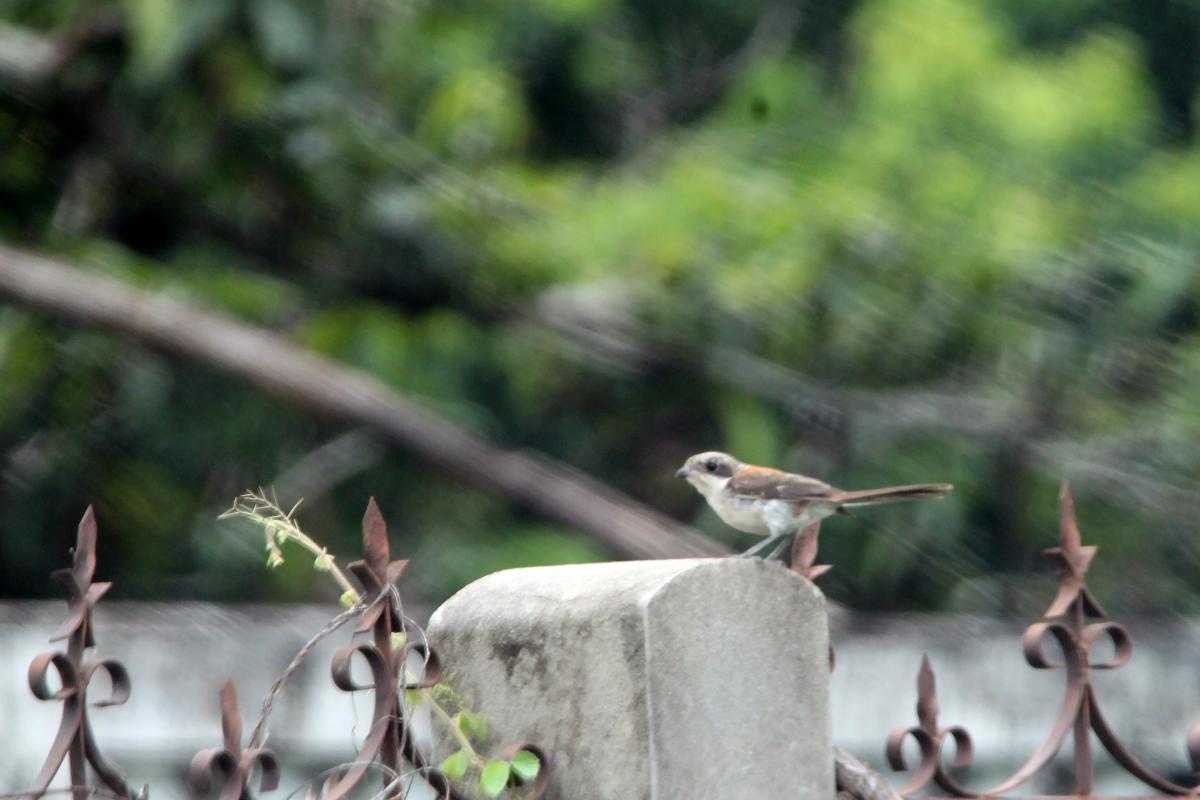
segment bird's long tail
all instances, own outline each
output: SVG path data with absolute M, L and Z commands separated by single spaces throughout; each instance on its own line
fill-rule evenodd
M 954 489 L 952 484 L 917 484 L 856 491 L 844 491 L 834 495 L 829 499 L 842 506 L 853 507 L 919 499 L 940 498 Z

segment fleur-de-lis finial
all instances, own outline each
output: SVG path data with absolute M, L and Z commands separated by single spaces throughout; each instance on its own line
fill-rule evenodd
M 248 785 L 256 764 L 261 770 L 259 792 L 268 792 L 278 787 L 281 771 L 278 760 L 272 751 L 264 748 L 242 749 L 242 725 L 235 691 L 232 681 L 227 680 L 220 691 L 221 721 L 224 747 L 201 750 L 192 760 L 190 770 L 191 783 L 197 792 L 206 792 L 211 789 L 213 773 L 219 775 L 221 780 L 220 800 L 252 800 Z
M 942 762 L 944 744 L 948 739 L 954 743 L 954 756 L 950 766 L 957 768 L 969 767 L 973 757 L 973 744 L 967 731 L 960 726 L 941 728 L 938 723 L 939 707 L 934 673 L 928 655 L 924 653 L 918 675 L 918 700 L 916 708 L 919 724 L 916 726 L 894 729 L 888 737 L 885 754 L 893 769 L 904 771 L 908 769 L 904 753 L 904 741 L 912 736 L 920 749 L 921 760 L 909 782 L 899 790 L 900 796 L 907 797 L 932 782 L 952 790 L 958 786 Z
M 71 567 L 53 572 L 52 577 L 65 593 L 68 608 L 67 617 L 50 641 L 67 640 L 66 650 L 41 653 L 32 662 L 28 671 L 28 683 L 35 697 L 41 700 L 62 702 L 63 710 L 59 728 L 48 754 L 28 794 L 34 798 L 42 796 L 64 762 L 69 764 L 72 792 L 76 798 L 87 797 L 87 763 L 91 766 L 101 781 L 120 797 L 135 797 L 120 769 L 103 755 L 96 741 L 89 722 L 90 708 L 121 705 L 130 697 L 131 685 L 129 674 L 121 663 L 112 659 L 88 659 L 87 652 L 95 643 L 91 612 L 110 587 L 110 582 L 92 583 L 96 565 L 97 527 L 94 510 L 90 505 L 79 522 Z M 89 685 L 97 672 L 107 673 L 111 689 L 108 698 L 89 703 Z M 51 670 L 57 673 L 59 687 L 54 689 L 50 680 Z
M 356 628 L 356 633 L 373 632 L 373 642 L 349 643 L 335 653 L 332 670 L 335 685 L 347 692 L 370 690 L 374 693 L 373 722 L 355 763 L 344 776 L 327 783 L 320 796 L 327 800 L 345 800 L 367 773 L 371 763 L 378 759 L 386 771 L 395 771 L 405 758 L 417 767 L 424 765 L 407 732 L 407 720 L 398 698 L 399 689 L 410 688 L 402 676 L 407 655 L 417 644 L 406 641 L 398 648 L 393 645 L 393 635 L 404 632 L 404 620 L 398 601 L 398 583 L 409 561 L 391 561 L 386 525 L 374 498 L 370 498 L 363 520 L 364 558 L 347 565 L 363 588 L 362 601 L 366 604 Z M 359 683 L 352 674 L 351 662 L 355 655 L 362 656 L 371 671 L 371 683 Z M 438 670 L 434 669 L 426 677 L 431 684 L 439 679 Z M 436 657 L 430 656 L 429 664 L 436 667 Z
M 74 549 L 72 567 L 54 571 L 51 576 L 66 594 L 68 606 L 68 616 L 50 640 L 54 641 L 69 638 L 73 632 L 83 630 L 82 644 L 84 648 L 94 647 L 95 643 L 91 627 L 91 612 L 98 602 L 111 587 L 111 582 L 92 583 L 96 562 L 96 548 L 97 526 L 93 507 L 89 505 L 77 528 L 77 541 Z

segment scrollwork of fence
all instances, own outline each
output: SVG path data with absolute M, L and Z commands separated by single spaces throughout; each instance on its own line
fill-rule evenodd
M 1063 671 L 1064 688 L 1058 714 L 1043 744 L 1011 776 L 988 788 L 973 789 L 962 775 L 973 759 L 975 744 L 965 727 L 942 725 L 933 666 L 926 656 L 918 672 L 917 724 L 892 731 L 884 751 L 894 770 L 911 773 L 899 792 L 903 798 L 1005 798 L 1043 772 L 1070 739 L 1072 751 L 1072 793 L 1035 800 L 1078 800 L 1095 797 L 1095 771 L 1092 734 L 1122 769 L 1159 794 L 1138 800 L 1200 795 L 1200 780 L 1188 783 L 1169 779 L 1145 766 L 1121 740 L 1102 711 L 1092 672 L 1121 669 L 1130 659 L 1133 647 L 1130 632 L 1108 615 L 1087 584 L 1087 574 L 1098 548 L 1083 545 L 1069 487 L 1061 490 L 1059 543 L 1044 552 L 1058 574 L 1057 593 L 1040 620 L 1027 627 L 1022 642 L 1025 659 L 1033 669 Z M 432 688 L 442 680 L 442 660 L 404 613 L 399 584 L 410 562 L 391 558 L 385 522 L 372 499 L 363 520 L 363 558 L 348 567 L 363 589 L 356 604 L 317 636 L 328 634 L 345 621 L 356 620 L 353 636 L 331 659 L 332 682 L 341 691 L 370 693 L 374 701 L 370 722 L 360 749 L 346 766 L 310 781 L 309 800 L 343 800 L 378 776 L 373 795 L 388 800 L 402 796 L 411 780 L 423 780 L 441 800 L 466 800 L 467 796 L 429 762 L 412 735 L 412 712 L 405 700 L 407 692 Z M 96 637 L 91 613 L 112 584 L 94 581 L 98 524 L 90 507 L 80 521 L 71 567 L 52 573 L 66 597 L 67 617 L 50 641 L 66 644 L 35 656 L 28 670 L 28 683 L 37 700 L 62 703 L 60 726 L 30 788 L 19 796 L 36 798 L 61 790 L 78 800 L 99 796 L 128 800 L 146 800 L 149 789 L 131 787 L 123 770 L 102 753 L 90 723 L 90 714 L 128 701 L 132 690 L 131 674 L 120 661 L 93 657 Z M 249 742 L 244 744 L 236 691 L 231 679 L 220 691 L 222 744 L 197 753 L 190 772 L 197 792 L 216 792 L 219 800 L 252 800 L 251 781 L 257 775 L 259 793 L 277 788 L 281 772 L 279 759 L 266 745 L 266 720 L 287 676 L 307 650 L 307 645 L 273 688 Z M 807 579 L 816 579 L 830 567 L 816 564 L 819 528 L 814 525 L 795 538 L 789 566 Z M 530 743 L 509 747 L 533 752 L 544 768 L 524 791 L 525 797 L 542 798 L 549 788 L 551 772 L 547 754 Z M 1200 728 L 1198 724 L 1185 736 L 1192 769 L 1200 772 Z M 111 689 L 97 701 L 89 697 L 92 679 L 104 672 Z M 51 782 L 66 764 L 70 785 L 64 790 L 50 789 Z M 912 767 L 903 750 L 913 741 L 920 756 Z M 1098 658 L 1093 649 L 1102 640 L 1111 645 L 1111 655 Z M 354 676 L 353 662 L 361 662 L 370 677 L 363 682 Z
M 363 519 L 363 558 L 348 567 L 363 588 L 355 605 L 317 636 L 333 631 L 344 620 L 358 618 L 351 640 L 335 653 L 331 666 L 332 683 L 343 692 L 372 693 L 373 707 L 369 728 L 360 749 L 346 765 L 310 782 L 309 800 L 344 800 L 378 774 L 380 783 L 370 795 L 387 800 L 404 796 L 413 780 L 423 780 L 441 800 L 468 800 L 449 778 L 431 765 L 412 735 L 412 711 L 405 700 L 407 691 L 431 688 L 442 679 L 441 660 L 411 619 L 404 614 L 399 583 L 410 562 L 391 559 L 386 524 L 372 498 Z M 89 722 L 91 711 L 123 704 L 133 692 L 130 672 L 117 660 L 91 658 L 96 642 L 92 611 L 112 585 L 93 581 L 96 568 L 97 525 L 93 508 L 88 508 L 79 525 L 71 568 L 52 573 L 67 599 L 67 618 L 51 641 L 66 640 L 65 648 L 36 655 L 28 671 L 29 686 L 38 700 L 62 703 L 61 721 L 47 756 L 30 788 L 14 795 L 33 800 L 61 790 L 48 788 L 65 763 L 69 773 L 69 785 L 64 791 L 77 800 L 98 796 L 128 800 L 148 800 L 149 787 L 131 788 L 122 769 L 103 755 Z M 250 781 L 257 774 L 259 793 L 276 790 L 282 773 L 278 757 L 265 746 L 266 719 L 289 671 L 274 686 L 248 745 L 243 745 L 241 716 L 232 679 L 220 691 L 222 745 L 197 752 L 190 768 L 191 781 L 197 794 L 216 791 L 219 800 L 253 800 Z M 527 742 L 515 747 L 535 753 L 542 769 L 521 795 L 537 800 L 545 794 L 552 773 L 546 752 Z M 90 702 L 89 689 L 93 676 L 106 672 L 111 688 L 108 697 Z M 356 679 L 351 665 L 357 660 L 364 662 L 371 678 L 364 683 Z

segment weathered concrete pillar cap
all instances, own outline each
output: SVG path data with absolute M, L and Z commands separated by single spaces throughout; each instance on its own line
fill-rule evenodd
M 554 758 L 556 778 L 550 797 L 565 800 L 689 800 L 753 798 L 827 800 L 833 797 L 827 624 L 822 594 L 809 582 L 781 566 L 754 559 L 697 559 L 595 564 L 511 570 L 487 576 L 462 589 L 433 615 L 428 633 L 448 669 L 447 680 L 492 727 L 491 745 L 526 740 L 538 743 Z

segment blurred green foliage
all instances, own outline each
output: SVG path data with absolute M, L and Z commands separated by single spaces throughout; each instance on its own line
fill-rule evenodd
M 671 473 L 689 453 L 715 447 L 853 487 L 932 480 L 959 485 L 947 503 L 883 509 L 827 523 L 822 558 L 837 565 L 826 590 L 859 607 L 1041 609 L 1038 551 L 1054 539 L 1057 480 L 1076 480 L 1084 536 L 1105 550 L 1095 569 L 1099 593 L 1116 609 L 1197 612 L 1200 397 L 1200 150 L 1193 141 L 1200 9 L 1182 1 L 811 0 L 800 6 L 694 0 L 533 0 L 525 3 L 401 0 L 124 0 L 125 31 L 83 50 L 50 86 L 5 83 L 0 98 L 0 235 L 145 286 L 167 290 L 286 333 L 296 342 L 378 375 L 456 421 L 510 446 L 541 449 L 742 547 Z M 206 371 L 106 334 L 83 331 L 0 308 L 0 594 L 42 595 L 87 501 L 99 506 L 105 563 L 125 596 L 308 598 L 315 589 L 306 570 L 263 572 L 257 539 L 213 518 L 241 489 L 271 482 L 342 429 Z M 357 519 L 368 495 L 377 495 L 416 580 L 433 597 L 495 567 L 605 557 L 591 545 L 392 451 L 306 503 L 302 524 L 344 559 L 356 551 Z M 55 0 L 0 0 L 3 20 L 45 34 L 81 23 L 102 6 Z

